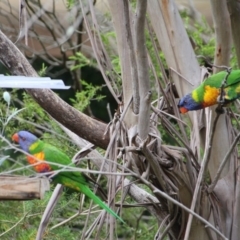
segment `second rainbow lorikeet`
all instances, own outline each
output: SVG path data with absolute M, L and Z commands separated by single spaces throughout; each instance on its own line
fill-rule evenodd
M 68 156 L 57 148 L 39 139 L 31 133 L 27 131 L 20 131 L 12 136 L 12 140 L 20 144 L 21 149 L 33 156 L 27 156 L 28 164 L 34 164 L 33 168 L 34 168 L 37 173 L 42 173 L 60 170 L 64 167 L 56 165 L 54 164 L 60 164 L 64 166 L 73 166 L 72 162 Z M 54 175 L 52 179 L 55 183 L 59 183 L 65 186 L 73 189 L 77 191 L 81 192 L 87 196 L 91 199 L 102 208 L 111 214 L 122 222 L 125 222 L 98 197 L 91 190 L 88 185 L 87 177 L 79 172 L 66 172 L 62 171 Z
M 217 104 L 218 104 L 218 100 L 220 96 L 221 92 L 222 83 L 228 73 L 226 71 L 222 71 L 209 77 L 199 86 L 190 93 L 181 98 L 179 102 L 178 107 L 181 113 L 185 113 L 189 111 L 198 110 Z M 240 97 L 240 70 L 232 70 L 227 78 L 226 84 L 223 89 L 223 104 L 226 104 L 235 100 Z

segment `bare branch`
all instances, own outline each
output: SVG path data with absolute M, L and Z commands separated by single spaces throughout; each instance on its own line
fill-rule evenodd
M 129 9 L 129 2 L 128 0 L 124 0 L 123 2 L 124 10 L 124 24 L 126 27 L 126 37 L 128 45 L 129 50 L 130 48 L 131 72 L 131 78 L 133 94 L 133 112 L 136 114 L 140 113 L 139 112 L 140 100 L 139 91 L 138 72 L 136 58 L 136 45 L 134 48 L 134 43 L 131 28 L 131 21 Z
M 136 14 L 135 31 L 135 36 L 134 41 L 135 39 L 136 55 L 136 59 L 138 71 L 139 90 L 140 100 L 140 104 L 138 124 L 138 132 L 141 139 L 144 140 L 147 138 L 149 132 L 150 112 L 151 95 L 150 88 L 150 84 L 147 54 L 147 51 L 145 41 L 145 22 L 147 7 L 147 1 L 137 0 Z

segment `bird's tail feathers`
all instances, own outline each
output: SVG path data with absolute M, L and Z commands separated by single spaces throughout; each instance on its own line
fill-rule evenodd
M 92 192 L 90 188 L 86 187 L 85 189 L 81 188 L 81 192 L 83 193 L 90 198 L 97 204 L 102 208 L 108 212 L 108 213 L 112 215 L 116 218 L 120 220 L 121 222 L 125 223 L 120 216 L 119 217 L 117 213 L 116 213 L 109 207 L 97 196 Z

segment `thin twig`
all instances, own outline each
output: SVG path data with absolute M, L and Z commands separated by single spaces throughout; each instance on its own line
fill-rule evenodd
M 234 148 L 238 142 L 240 138 L 240 132 L 235 139 L 227 153 L 224 158 L 219 167 L 215 177 L 214 178 L 211 184 L 208 188 L 208 193 L 211 193 L 214 189 L 214 188 L 216 185 L 223 169 L 224 169 L 225 165 L 227 162 Z
M 61 184 L 57 184 L 47 205 L 42 216 L 41 221 L 39 225 L 37 233 L 36 240 L 41 240 L 44 232 L 49 222 L 49 218 L 50 218 L 53 211 L 61 195 L 63 190 L 63 186 Z
M 170 217 L 170 214 L 166 216 L 161 223 L 158 229 L 156 234 L 155 235 L 154 240 L 159 240 L 159 237 L 162 237 L 161 233 L 162 231 L 162 229 L 166 228 L 164 227 L 166 224 L 166 223 Z
M 89 213 L 94 214 L 92 213 L 96 213 L 103 210 L 99 210 L 93 211 L 92 210 L 93 209 L 95 208 L 93 206 L 91 209 L 91 211 L 90 213 L 89 209 L 83 212 L 81 212 L 79 211 L 70 217 L 55 225 L 50 228 L 50 230 L 52 230 L 61 226 L 69 222 L 79 216 L 82 215 L 82 216 L 89 215 Z M 97 206 L 98 205 L 94 206 L 97 207 Z
M 6 231 L 4 233 L 0 234 L 0 238 L 1 237 L 12 230 L 13 229 L 19 224 L 21 223 L 19 222 L 22 222 L 28 214 L 27 212 L 21 219 L 10 228 Z
M 152 108 L 152 109 L 160 118 L 163 122 L 168 129 L 169 127 L 169 132 L 174 133 L 183 144 L 186 149 L 187 149 L 190 154 L 192 158 L 194 163 L 197 170 L 199 169 L 199 164 L 194 154 L 189 146 L 190 145 L 186 143 L 181 137 L 178 131 L 176 131 L 176 129 L 170 125 L 168 120 L 163 114 L 159 114 L 161 113 L 161 111 L 153 107 Z
M 186 81 L 191 85 L 194 86 L 192 83 L 181 74 L 171 67 L 169 69 L 173 72 L 177 74 L 179 76 Z
M 229 69 L 232 69 L 227 66 L 223 65 L 222 66 L 214 65 L 213 63 L 209 62 L 207 58 L 206 57 L 202 55 L 198 55 L 198 56 L 195 57 L 198 58 L 203 58 L 206 62 L 207 64 L 211 66 L 219 69 L 223 69 L 227 71 L 229 71 Z

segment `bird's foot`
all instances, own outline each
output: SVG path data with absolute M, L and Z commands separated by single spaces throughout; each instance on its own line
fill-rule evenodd
M 226 104 L 226 99 L 220 96 L 218 96 L 217 99 L 217 103 L 222 104 L 222 105 Z
M 225 112 L 225 111 L 222 105 L 220 103 L 216 109 L 215 108 L 216 113 L 220 114 L 224 114 Z

